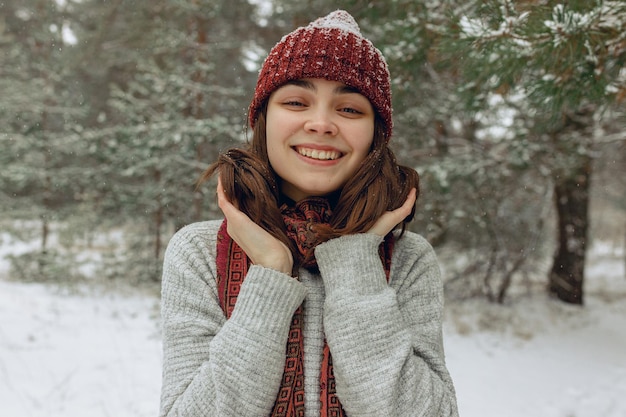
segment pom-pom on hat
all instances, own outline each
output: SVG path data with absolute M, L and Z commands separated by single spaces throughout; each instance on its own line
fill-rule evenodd
M 301 27 L 286 35 L 273 47 L 260 70 L 253 100 L 249 108 L 249 124 L 254 127 L 261 106 L 272 92 L 289 81 L 304 78 L 320 78 L 341 82 L 356 89 L 368 99 L 384 122 L 385 137 L 389 139 L 392 132 L 392 116 L 390 78 L 387 64 L 381 52 L 367 39 L 362 36 L 358 24 L 347 11 L 338 10 L 312 22 L 307 27 Z

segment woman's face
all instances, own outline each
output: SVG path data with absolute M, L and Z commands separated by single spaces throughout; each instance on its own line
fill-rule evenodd
M 270 164 L 281 180 L 281 191 L 296 202 L 308 196 L 324 196 L 340 189 L 354 174 L 369 152 L 374 137 L 374 110 L 368 99 L 343 83 L 321 79 L 303 79 L 290 82 L 273 92 L 269 99 L 266 118 L 267 150 Z

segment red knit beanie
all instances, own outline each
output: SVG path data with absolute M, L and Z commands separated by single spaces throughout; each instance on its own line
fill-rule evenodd
M 253 99 L 249 109 L 249 123 L 253 128 L 261 106 L 271 93 L 289 81 L 304 78 L 320 78 L 341 82 L 356 89 L 368 99 L 382 119 L 386 138 L 390 138 L 392 131 L 392 116 L 390 78 L 387 64 L 381 52 L 368 40 L 362 36 L 358 25 L 352 16 L 345 11 L 339 10 L 312 22 L 308 26 L 299 28 L 285 36 L 271 50 L 260 71 Z

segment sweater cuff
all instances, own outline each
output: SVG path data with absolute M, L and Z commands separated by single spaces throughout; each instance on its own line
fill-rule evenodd
M 315 255 L 323 280 L 327 297 L 331 297 L 336 294 L 345 296 L 346 293 L 365 295 L 377 293 L 387 287 L 385 272 L 379 253 L 379 247 L 384 238 L 374 234 L 362 233 L 360 234 L 348 235 L 333 239 L 319 245 L 315 250 Z
M 287 275 L 261 266 L 251 265 L 241 288 L 230 319 L 242 327 L 256 333 L 262 334 L 270 338 L 281 337 L 287 333 L 295 310 L 302 304 L 306 294 L 306 288 L 298 280 Z

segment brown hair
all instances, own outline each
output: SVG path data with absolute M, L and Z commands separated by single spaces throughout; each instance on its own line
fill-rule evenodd
M 314 230 L 317 235 L 319 243 L 344 235 L 367 232 L 385 212 L 399 208 L 405 201 L 411 189 L 416 188 L 419 196 L 419 177 L 416 171 L 410 168 L 398 165 L 394 155 L 387 145 L 384 122 L 376 114 L 373 142 L 369 153 L 353 176 L 335 196 L 331 219 L 329 225 L 316 225 Z M 215 172 L 219 172 L 226 196 L 234 204 L 254 221 L 291 249 L 295 264 L 301 262 L 300 255 L 294 244 L 285 234 L 285 228 L 279 206 L 281 199 L 279 178 L 270 165 L 267 149 L 265 116 L 267 109 L 267 99 L 260 109 L 258 118 L 253 129 L 253 140 L 244 148 L 232 148 L 219 155 L 218 160 L 205 171 L 199 180 L 200 184 L 211 178 Z M 407 224 L 412 220 L 415 212 L 415 205 L 410 214 L 401 224 L 402 234 Z

